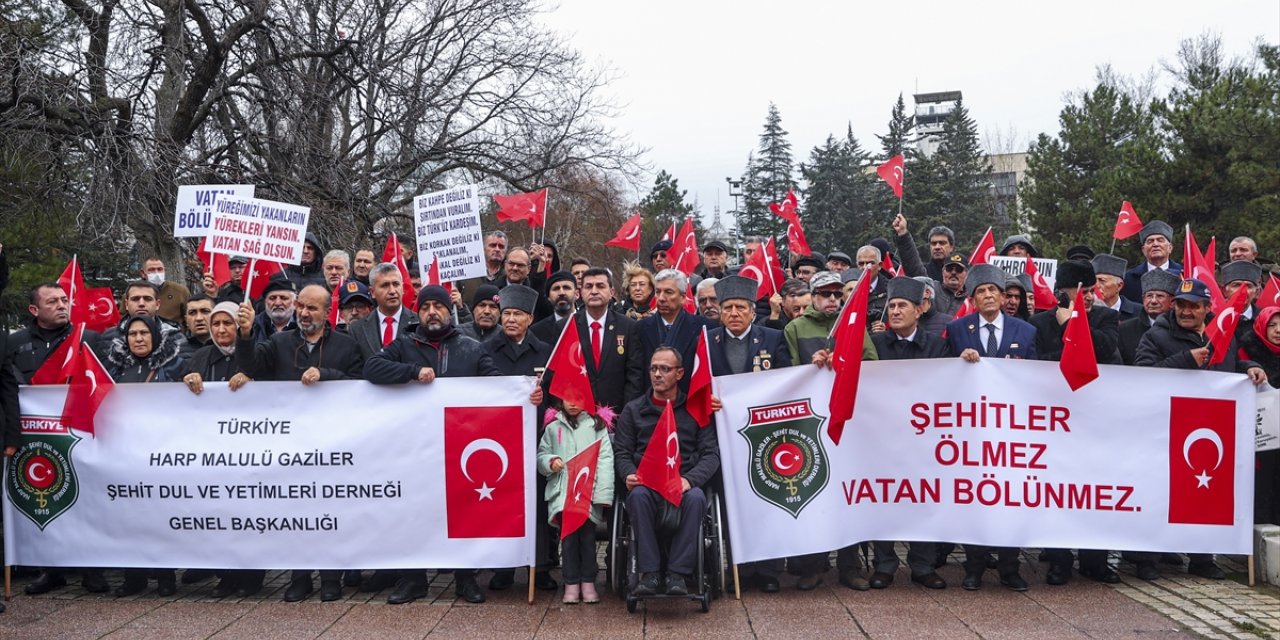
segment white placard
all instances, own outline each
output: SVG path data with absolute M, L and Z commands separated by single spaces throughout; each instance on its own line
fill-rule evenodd
M 174 237 L 203 237 L 207 235 L 216 201 L 220 197 L 253 198 L 255 191 L 255 185 L 180 185 L 178 189 L 175 211 L 174 230 Z
M 991 264 L 1014 276 L 1024 273 L 1026 269 L 1026 257 L 991 256 L 990 260 Z M 1056 275 L 1058 261 L 1054 259 L 1033 258 L 1038 274 L 1044 277 L 1050 289 L 1055 289 Z
M 1280 390 L 1274 389 L 1268 389 L 1257 394 L 1257 419 L 1255 424 L 1256 442 L 1256 451 L 1266 451 L 1280 449 Z
M 309 207 L 253 198 L 235 198 L 225 197 L 218 200 L 212 217 L 206 247 L 210 252 L 236 255 L 294 265 L 301 264 L 310 211 Z
M 428 272 L 434 259 L 438 259 L 441 282 L 451 282 L 486 275 L 482 228 L 480 222 L 480 206 L 477 185 L 472 184 L 416 197 L 414 201 L 415 227 L 419 270 L 423 282 L 428 281 Z

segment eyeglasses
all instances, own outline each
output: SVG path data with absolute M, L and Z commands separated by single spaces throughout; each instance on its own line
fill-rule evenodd
M 863 261 L 858 261 L 856 266 L 863 267 L 870 266 L 879 264 L 879 261 L 869 260 Z
M 818 291 L 814 292 L 814 296 L 823 297 L 842 298 L 844 296 L 844 292 L 841 290 L 834 290 L 830 291 Z
M 681 367 L 677 367 L 666 365 L 651 365 L 649 368 L 650 373 L 657 373 L 666 374 L 671 372 Z
M 950 265 L 943 268 L 944 272 L 958 273 L 966 271 L 965 267 Z

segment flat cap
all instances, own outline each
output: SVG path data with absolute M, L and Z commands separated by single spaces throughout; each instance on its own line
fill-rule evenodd
M 1006 272 L 999 268 L 989 264 L 980 264 L 974 266 L 969 272 L 965 284 L 967 295 L 972 296 L 977 288 L 984 284 L 990 284 L 994 285 L 1002 291 L 1005 289 L 1007 276 Z

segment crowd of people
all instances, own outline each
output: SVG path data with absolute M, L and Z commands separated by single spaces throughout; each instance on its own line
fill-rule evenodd
M 1065 324 L 1074 311 L 1086 311 L 1098 363 L 1233 372 L 1280 387 L 1280 307 L 1255 304 L 1267 276 L 1251 238 L 1235 238 L 1216 274 L 1226 297 L 1245 287 L 1250 300 L 1225 359 L 1213 365 L 1205 329 L 1212 316 L 1208 283 L 1184 277 L 1182 265 L 1171 260 L 1174 230 L 1163 221 L 1148 222 L 1139 234 L 1143 261 L 1131 267 L 1121 258 L 1078 244 L 1059 256 L 1054 305 L 1036 313 L 1035 288 L 1027 275 L 1012 276 L 989 264 L 970 265 L 947 226 L 931 228 L 922 254 L 900 214 L 893 222 L 891 239 L 875 239 L 853 251 L 794 257 L 778 275 L 778 293 L 758 299 L 756 282 L 729 264 L 730 247 L 713 240 L 701 248 L 701 264 L 692 275 L 674 269 L 671 242 L 653 244 L 646 265 L 632 262 L 615 271 L 579 258 L 564 266 L 553 243 L 514 246 L 500 230 L 484 236 L 486 275 L 444 286 L 417 287 L 417 313 L 410 311 L 399 266 L 377 262 L 371 249 L 327 250 L 308 233 L 302 263 L 272 277 L 258 299 L 247 301 L 239 277 L 248 260 L 231 257 L 228 283 L 205 276 L 193 290 L 167 277 L 163 261 L 150 258 L 122 293 L 120 325 L 85 337 L 117 383 L 179 383 L 198 395 L 210 382 L 227 382 L 233 391 L 255 380 L 297 381 L 307 385 L 354 378 L 381 385 L 428 384 L 440 377 L 541 375 L 567 322 L 575 323 L 598 408 L 574 406 L 546 393 L 554 374 L 547 373 L 528 401 L 555 412 L 538 411 L 539 500 L 536 586 L 547 591 L 560 588 L 551 571 L 559 555 L 564 603 L 598 602 L 595 531 L 589 526 L 557 545 L 568 458 L 599 440 L 602 446 L 590 520 L 600 525 L 613 502 L 624 502 L 635 526 L 636 595 L 684 594 L 698 588 L 694 581 L 697 521 L 720 463 L 714 427 L 700 428 L 685 406 L 689 370 L 704 326 L 708 331 L 713 375 L 741 374 L 791 366 L 829 366 L 832 328 L 857 281 L 869 278 L 868 329 L 863 359 L 994 358 L 1057 360 L 1062 356 Z M 31 288 L 28 326 L 3 337 L 0 392 L 5 412 L 4 451 L 12 456 L 22 440 L 17 426 L 17 391 L 71 332 L 68 292 L 51 282 Z M 667 402 L 675 409 L 684 493 L 678 529 L 664 544 L 654 533 L 663 498 L 637 481 L 637 466 Z M 395 571 L 319 571 L 319 599 L 336 601 L 346 589 L 389 591 L 387 603 L 402 604 L 427 596 L 427 569 L 406 568 Z M 837 582 L 856 591 L 891 585 L 899 563 L 894 541 L 869 541 L 870 563 L 857 545 L 836 551 Z M 799 590 L 816 589 L 830 564 L 829 552 L 743 565 L 744 588 L 776 593 L 784 572 L 793 573 Z M 1017 549 L 965 545 L 963 589 L 980 590 L 988 568 L 1008 590 L 1026 590 Z M 1066 584 L 1075 573 L 1103 583 L 1120 580 L 1106 550 L 1044 549 L 1048 585 Z M 160 596 L 177 592 L 177 571 L 130 569 L 113 589 L 99 567 L 78 571 L 85 590 L 126 596 L 145 591 L 153 578 Z M 909 541 L 906 556 L 912 582 L 935 590 L 949 586 L 937 572 L 957 547 L 941 541 Z M 183 584 L 218 578 L 213 597 L 249 596 L 263 589 L 263 570 L 183 571 Z M 1276 451 L 1257 454 L 1256 521 L 1278 522 Z M 1159 579 L 1162 563 L 1183 562 L 1178 555 L 1122 550 L 1142 580 Z M 454 569 L 456 596 L 474 604 L 487 598 L 473 569 Z M 301 601 L 317 590 L 312 570 L 293 570 L 283 600 Z M 25 587 L 31 595 L 65 586 L 70 570 L 46 568 Z M 1191 554 L 1186 571 L 1212 580 L 1226 577 L 1211 555 Z M 1000 246 L 1000 255 L 1041 257 L 1030 237 L 1015 234 Z M 489 591 L 512 588 L 515 569 L 498 568 L 487 581 Z M 747 239 L 741 249 L 743 261 L 762 247 L 760 239 Z M 336 327 L 328 319 L 333 295 L 341 313 Z M 404 247 L 410 273 L 417 273 L 411 246 Z M 953 317 L 968 302 L 973 313 Z M 1073 308 L 1079 291 L 1086 309 Z

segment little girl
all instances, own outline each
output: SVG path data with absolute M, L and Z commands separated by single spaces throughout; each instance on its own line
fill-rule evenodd
M 598 571 L 596 552 L 596 525 L 604 522 L 603 509 L 612 503 L 615 480 L 612 449 L 605 422 L 587 413 L 572 403 L 563 401 L 563 410 L 548 422 L 540 441 L 537 460 L 539 473 L 547 477 L 545 496 L 548 506 L 549 522 L 554 526 L 559 526 L 567 492 L 569 491 L 566 467 L 571 458 L 597 440 L 601 441 L 595 477 L 589 521 L 562 540 L 561 564 L 564 587 L 563 602 L 567 604 L 600 602 L 595 583 Z

